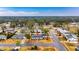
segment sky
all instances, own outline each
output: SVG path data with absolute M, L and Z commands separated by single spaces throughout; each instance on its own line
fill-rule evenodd
M 0 7 L 0 16 L 79 16 L 79 7 Z

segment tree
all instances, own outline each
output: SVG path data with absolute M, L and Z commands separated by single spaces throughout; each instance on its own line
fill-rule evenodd
M 48 34 L 49 30 L 47 29 L 43 29 L 43 31 L 47 37 L 46 38 L 47 41 L 49 39 Z
M 27 39 L 31 39 L 31 35 L 29 34 L 25 34 L 25 35 Z
M 16 26 L 16 22 L 11 22 L 11 23 L 10 27 L 15 28 Z
M 28 20 L 27 23 L 27 25 L 31 30 L 35 22 L 34 20 Z
M 8 40 L 10 38 L 16 33 L 8 33 L 6 35 Z
M 43 29 L 43 31 L 47 36 L 49 31 L 48 29 Z

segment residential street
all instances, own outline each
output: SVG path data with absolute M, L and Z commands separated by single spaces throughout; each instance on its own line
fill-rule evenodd
M 66 51 L 66 49 L 60 42 L 58 38 L 54 33 L 52 30 L 50 33 L 50 37 L 54 40 L 53 45 L 61 51 Z

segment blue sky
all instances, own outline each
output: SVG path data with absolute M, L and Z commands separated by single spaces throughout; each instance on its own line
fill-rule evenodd
M 6 7 L 2 8 L 1 6 L 0 11 L 0 16 L 79 16 L 79 7 Z

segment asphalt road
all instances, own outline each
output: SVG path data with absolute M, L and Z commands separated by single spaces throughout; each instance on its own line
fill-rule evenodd
M 43 43 L 37 42 L 39 43 L 27 43 L 19 45 L 21 46 L 35 46 L 33 45 L 39 46 L 43 46 L 47 47 L 50 46 L 54 46 L 54 44 L 52 43 Z M 0 46 L 4 46 L 5 48 L 5 46 L 14 47 L 17 45 L 15 44 L 0 44 Z
M 60 42 L 58 38 L 54 33 L 52 30 L 50 33 L 50 37 L 54 40 L 53 45 L 61 51 L 66 51 L 67 50 Z

